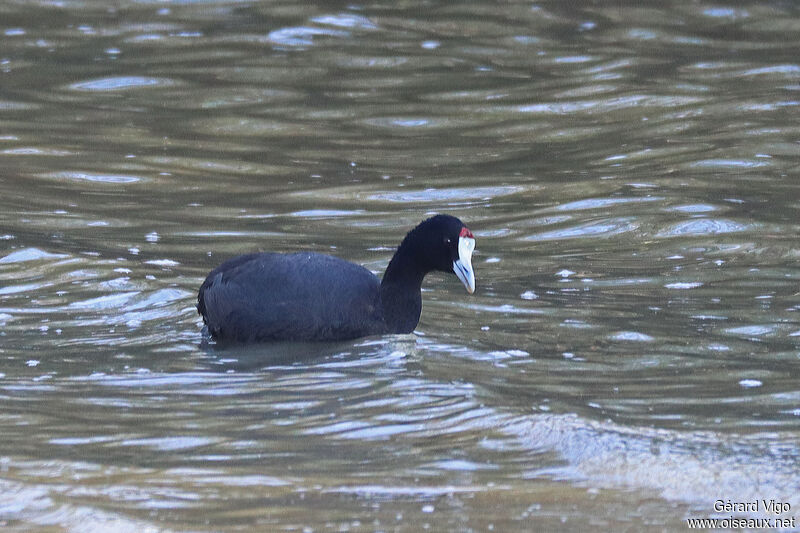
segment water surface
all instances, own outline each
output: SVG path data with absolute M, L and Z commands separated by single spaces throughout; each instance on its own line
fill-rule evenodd
M 0 491 L 0 521 L 11 528 L 89 531 L 208 530 L 489 530 L 684 529 L 686 517 L 730 516 L 713 512 L 714 500 L 776 499 L 800 510 L 800 360 L 798 210 L 800 66 L 795 45 L 800 13 L 786 2 L 581 5 L 552 2 L 381 4 L 246 2 L 119 2 L 112 7 L 69 1 L 0 6 Z M 476 295 L 468 296 L 454 276 L 432 275 L 425 285 L 423 317 L 414 335 L 379 337 L 329 345 L 285 345 L 226 350 L 204 343 L 194 305 L 197 288 L 208 271 L 232 255 L 260 250 L 329 252 L 381 273 L 405 232 L 434 211 L 460 216 L 476 234 Z

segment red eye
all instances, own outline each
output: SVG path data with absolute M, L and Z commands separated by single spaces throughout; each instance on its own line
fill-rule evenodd
M 470 230 L 466 227 L 462 227 L 459 237 L 466 237 L 474 239 L 474 236 Z

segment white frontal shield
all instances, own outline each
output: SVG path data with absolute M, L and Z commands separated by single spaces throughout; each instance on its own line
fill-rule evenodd
M 466 236 L 459 237 L 458 247 L 459 259 L 453 262 L 453 269 L 456 275 L 465 287 L 468 293 L 471 294 L 475 292 L 475 277 L 472 265 L 472 256 L 475 246 L 475 239 Z

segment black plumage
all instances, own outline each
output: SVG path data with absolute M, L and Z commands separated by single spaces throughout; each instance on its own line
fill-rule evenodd
M 209 273 L 199 290 L 197 307 L 212 336 L 219 341 L 254 342 L 277 340 L 342 340 L 377 334 L 412 332 L 417 325 L 421 311 L 421 285 L 425 274 L 434 270 L 456 273 L 471 293 L 475 289 L 470 257 L 475 238 L 459 219 L 447 215 L 438 215 L 424 221 L 407 234 L 390 261 L 382 280 L 363 267 L 334 257 L 316 253 L 257 253 L 239 256 L 225 262 Z

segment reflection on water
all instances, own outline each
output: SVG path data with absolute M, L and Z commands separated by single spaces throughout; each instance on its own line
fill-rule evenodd
M 103 531 L 279 529 L 346 530 L 519 530 L 534 520 L 543 529 L 684 528 L 684 517 L 713 515 L 713 500 L 777 499 L 800 509 L 797 460 L 800 425 L 798 290 L 798 129 L 788 117 L 799 104 L 800 68 L 789 36 L 800 27 L 796 7 L 783 3 L 579 6 L 557 2 L 429 5 L 421 18 L 417 6 L 214 3 L 122 3 L 114 7 L 38 2 L 0 7 L 0 163 L 0 491 L 0 521 L 11 527 Z M 423 318 L 415 335 L 364 339 L 329 345 L 290 344 L 224 350 L 203 340 L 194 304 L 196 290 L 208 270 L 234 254 L 258 250 L 311 250 L 339 255 L 380 273 L 405 232 L 430 213 L 445 211 L 466 220 L 478 238 L 475 262 L 480 291 L 468 298 L 454 278 L 434 275 L 425 285 Z

